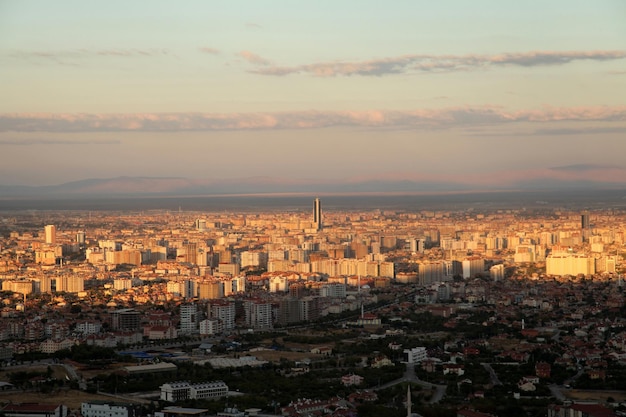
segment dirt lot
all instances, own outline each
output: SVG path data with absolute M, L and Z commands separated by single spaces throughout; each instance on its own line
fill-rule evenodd
M 322 356 L 318 354 L 313 354 L 309 352 L 297 352 L 285 351 L 265 350 L 260 351 L 255 351 L 249 352 L 250 355 L 255 356 L 260 360 L 263 360 L 275 363 L 279 363 L 282 358 L 286 359 L 290 361 L 299 361 L 307 358 L 312 360 L 316 360 L 322 358 Z
M 92 394 L 77 390 L 64 389 L 57 389 L 54 393 L 24 392 L 20 390 L 12 391 L 0 392 L 0 403 L 24 403 L 65 404 L 71 409 L 80 409 L 81 403 L 93 400 L 104 400 L 122 402 L 133 402 L 132 398 L 113 398 L 109 396 L 96 394 Z M 48 365 L 24 365 L 5 368 L 0 370 L 0 381 L 10 382 L 10 373 L 19 372 L 46 373 Z M 52 370 L 53 374 L 53 378 L 67 381 L 69 377 L 66 370 L 62 365 L 49 365 Z M 90 373 L 97 374 L 110 372 L 113 370 L 89 370 L 83 371 L 79 369 L 78 373 L 87 377 Z M 145 400 L 138 399 L 136 402 L 145 402 Z M 117 364 L 116 365 L 122 366 L 125 364 Z M 117 368 L 112 367 L 114 371 Z
M 17 403 L 65 404 L 70 410 L 75 409 L 80 409 L 81 403 L 94 400 L 101 400 L 122 402 L 126 400 L 118 399 L 112 399 L 111 397 L 74 390 L 60 390 L 54 393 L 46 394 L 31 392 L 0 392 L 0 403 L 6 403 L 10 402 Z
M 0 370 L 0 381 L 9 382 L 10 378 L 9 374 L 17 372 L 41 373 L 45 374 L 47 371 L 48 365 L 39 365 L 35 366 L 31 365 L 24 365 L 22 366 L 15 366 L 8 368 L 4 368 Z M 63 366 L 57 365 L 49 365 L 53 372 L 52 375 L 53 378 L 61 380 L 67 380 L 67 372 Z
M 562 390 L 565 396 L 572 400 L 587 401 L 591 401 L 606 402 L 608 397 L 612 397 L 616 401 L 623 402 L 621 401 L 626 401 L 626 391 L 610 391 L 588 390 L 574 390 Z

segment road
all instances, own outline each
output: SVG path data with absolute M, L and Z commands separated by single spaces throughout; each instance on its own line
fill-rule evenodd
M 414 365 L 416 364 L 406 363 L 406 368 L 403 377 L 371 389 L 374 390 L 379 390 L 388 388 L 395 385 L 409 382 L 418 385 L 427 390 L 431 390 L 435 387 L 435 390 L 429 402 L 432 404 L 440 402 L 445 395 L 447 387 L 446 385 L 439 385 L 420 380 L 415 374 Z
M 499 386 L 503 385 L 501 381 L 499 379 L 497 375 L 494 370 L 489 363 L 480 363 L 489 374 L 490 376 L 491 384 L 494 386 Z
M 547 386 L 550 390 L 552 395 L 558 400 L 562 402 L 563 401 L 567 400 L 567 399 L 561 390 L 563 387 L 555 384 L 551 384 Z
M 568 399 L 563 393 L 562 389 L 568 389 L 572 383 L 576 381 L 578 378 L 584 374 L 584 369 L 581 367 L 579 367 L 577 373 L 564 381 L 564 385 L 551 384 L 548 386 L 552 394 L 557 400 L 564 401 Z

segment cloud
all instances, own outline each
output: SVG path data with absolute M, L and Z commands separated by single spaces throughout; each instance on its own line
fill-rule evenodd
M 122 58 L 139 57 L 153 57 L 170 55 L 169 50 L 154 48 L 149 49 L 129 48 L 93 49 L 80 48 L 80 49 L 50 51 L 12 51 L 8 56 L 15 59 L 24 60 L 33 62 L 46 61 L 52 61 L 62 65 L 76 65 L 76 62 L 86 58 L 101 57 L 118 57 Z
M 459 127 L 466 128 L 490 126 L 500 126 L 520 122 L 536 123 L 589 121 L 618 122 L 626 121 L 626 106 L 610 107 L 549 107 L 538 109 L 509 111 L 495 106 L 457 107 L 438 109 L 348 111 L 304 111 L 265 113 L 141 113 L 119 114 L 55 113 L 10 113 L 0 114 L 0 131 L 9 132 L 73 132 L 96 131 L 214 131 L 237 130 L 304 129 L 312 129 L 332 127 L 349 127 L 419 129 L 438 129 Z
M 342 61 L 322 62 L 293 66 L 269 66 L 252 70 L 252 72 L 264 75 L 284 76 L 291 74 L 307 74 L 319 77 L 352 76 L 379 76 L 404 73 L 414 73 L 464 71 L 493 67 L 510 66 L 526 67 L 562 65 L 581 60 L 602 61 L 620 60 L 626 58 L 626 51 L 533 51 L 521 53 L 506 53 L 491 55 L 479 55 L 475 54 L 461 55 L 440 55 L 418 54 L 406 55 L 361 61 Z
M 589 164 L 575 164 L 573 165 L 562 166 L 549 168 L 551 170 L 555 171 L 578 172 L 586 172 L 593 171 L 606 170 L 623 169 L 619 167 L 614 165 Z
M 213 55 L 217 55 L 221 53 L 220 50 L 214 48 L 208 47 L 200 47 L 199 50 L 204 53 L 212 54 Z
M 89 145 L 116 145 L 122 143 L 118 140 L 74 140 L 52 139 L 0 139 L 0 145 L 26 146 L 41 145 L 68 145 L 72 146 Z
M 260 65 L 264 66 L 272 64 L 270 63 L 272 62 L 256 54 L 249 51 L 243 50 L 245 51 L 240 51 L 237 55 L 239 56 L 248 62 L 254 65 Z
M 247 22 L 245 26 L 250 29 L 262 29 L 262 26 L 258 24 L 251 22 Z
M 616 126 L 614 127 L 583 127 L 579 128 L 539 129 L 535 130 L 532 134 L 539 135 L 574 135 L 599 134 L 626 133 L 626 126 Z

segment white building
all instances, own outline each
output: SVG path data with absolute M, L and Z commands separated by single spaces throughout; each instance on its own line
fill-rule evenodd
M 133 417 L 135 413 L 131 405 L 114 404 L 103 402 L 94 402 L 81 403 L 81 415 L 84 417 Z
M 56 244 L 56 227 L 53 225 L 47 225 L 44 227 L 45 237 L 45 243 L 48 244 L 52 244 L 52 245 Z
M 595 260 L 592 258 L 584 255 L 572 254 L 551 254 L 546 259 L 546 273 L 549 275 L 556 275 L 560 276 L 565 275 L 572 275 L 574 276 L 580 274 L 590 275 L 595 273 Z
M 469 278 L 473 277 L 477 274 L 484 272 L 484 259 L 480 258 L 470 258 L 462 261 L 462 269 L 463 273 L 462 274 L 463 278 Z
M 164 401 L 173 402 L 181 401 L 189 399 L 197 399 L 220 398 L 228 395 L 228 386 L 222 381 L 216 381 L 194 384 L 184 381 L 163 384 L 160 388 L 161 392 L 160 399 Z
M 288 291 L 288 277 L 286 276 L 272 276 L 269 280 L 269 291 L 272 292 L 284 292 Z
M 246 300 L 244 303 L 245 317 L 246 325 L 254 329 L 268 329 L 272 328 L 272 307 L 271 303 L 260 300 Z
M 196 304 L 182 304 L 180 307 L 180 333 L 185 334 L 190 334 L 197 333 L 198 329 L 198 315 L 197 308 Z
M 199 331 L 201 336 L 214 335 L 221 332 L 222 330 L 217 319 L 204 319 L 199 324 Z
M 410 363 L 418 363 L 423 361 L 428 358 L 428 353 L 427 355 L 426 347 L 417 347 L 410 349 L 404 349 L 403 353 L 405 357 L 405 362 Z
M 56 291 L 61 292 L 76 293 L 84 291 L 84 278 L 80 276 L 76 275 L 64 275 L 66 276 L 57 277 L 55 281 L 56 283 Z
M 210 318 L 216 319 L 220 322 L 220 327 L 223 331 L 227 331 L 231 330 L 235 328 L 235 303 L 221 300 L 217 300 L 211 303 L 209 307 L 209 314 Z
M 115 290 L 127 290 L 131 288 L 132 286 L 132 280 L 127 278 L 121 278 L 119 279 L 114 279 L 113 286 Z
M 346 285 L 339 283 L 330 283 L 320 287 L 320 296 L 323 297 L 346 298 Z
M 265 268 L 267 264 L 267 253 L 260 251 L 243 251 L 240 255 L 240 262 L 241 268 L 252 267 L 260 267 Z
M 101 323 L 98 321 L 91 321 L 87 320 L 85 321 L 81 321 L 76 323 L 75 331 L 84 334 L 84 335 L 95 334 L 99 333 L 101 329 Z

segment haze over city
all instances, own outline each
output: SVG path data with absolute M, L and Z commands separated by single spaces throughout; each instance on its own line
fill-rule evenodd
M 571 2 L 567 1 L 535 2 L 455 1 L 433 2 L 400 1 L 389 4 L 374 1 L 314 2 L 267 1 L 163 2 L 3 1 L 0 5 L 0 94 L 0 186 L 50 186 L 78 180 L 132 177 L 167 179 L 151 191 L 170 190 L 174 179 L 206 184 L 234 182 L 259 192 L 293 191 L 300 184 L 312 184 L 310 191 L 328 191 L 328 184 L 354 186 L 359 191 L 424 191 L 473 190 L 523 190 L 569 187 L 615 188 L 625 186 L 626 76 L 626 5 L 620 1 Z

